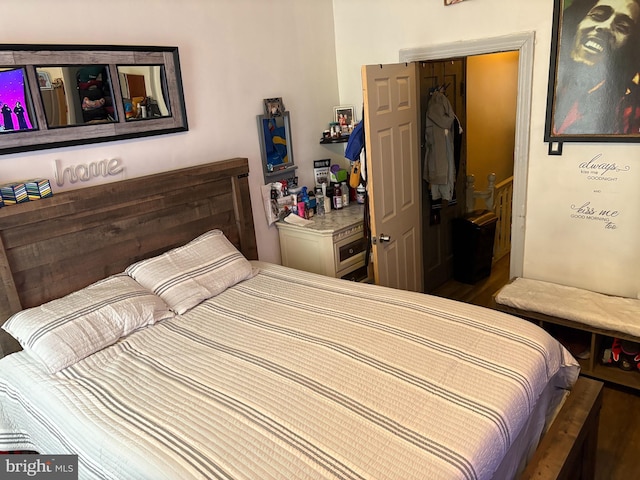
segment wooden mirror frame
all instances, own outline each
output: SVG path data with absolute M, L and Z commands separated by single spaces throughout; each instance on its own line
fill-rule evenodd
M 0 154 L 5 154 L 61 147 L 172 133 L 188 130 L 178 52 L 178 47 L 45 45 L 5 45 L 0 45 L 0 68 L 24 68 L 26 75 L 25 95 L 31 98 L 32 113 L 38 128 L 0 133 Z M 113 91 L 113 105 L 116 110 L 116 121 L 107 123 L 76 125 L 49 128 L 36 72 L 36 66 L 103 65 L 107 66 Z M 157 118 L 146 118 L 133 122 L 126 120 L 121 87 L 118 72 L 118 65 L 159 65 L 164 67 L 167 94 L 171 115 Z

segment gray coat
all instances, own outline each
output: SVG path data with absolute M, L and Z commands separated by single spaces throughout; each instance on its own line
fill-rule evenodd
M 427 106 L 425 135 L 426 147 L 423 178 L 432 185 L 447 185 L 454 176 L 449 169 L 455 169 L 453 153 L 454 149 L 453 144 L 454 136 L 452 130 L 454 123 L 455 114 L 447 97 L 442 92 L 434 92 L 431 97 Z

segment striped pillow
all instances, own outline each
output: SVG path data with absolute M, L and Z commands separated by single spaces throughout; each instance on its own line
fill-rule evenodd
M 54 373 L 75 363 L 81 359 L 116 342 L 119 338 L 127 335 L 137 329 L 174 316 L 166 304 L 158 297 L 125 274 L 121 273 L 107 278 L 66 296 L 35 307 L 23 310 L 13 315 L 2 327 L 20 343 L 24 350 L 41 362 L 49 373 Z
M 159 256 L 138 262 L 129 266 L 125 271 L 139 283 L 159 296 L 178 314 L 184 313 L 208 298 L 214 297 L 233 285 L 254 275 L 251 264 L 219 230 L 212 230 L 202 235 L 185 245 L 169 251 Z

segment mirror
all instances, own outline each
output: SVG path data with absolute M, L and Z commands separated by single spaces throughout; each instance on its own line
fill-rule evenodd
M 26 72 L 24 68 L 0 68 L 0 110 L 1 116 L 0 133 L 4 134 L 20 132 L 37 129 L 37 125 L 33 108 L 28 90 Z
M 47 66 L 36 66 L 36 72 L 41 98 L 45 112 L 46 123 L 49 128 L 104 123 L 112 123 L 117 121 L 117 114 L 113 101 L 113 93 L 108 65 L 76 65 L 63 67 Z
M 290 125 L 290 117 L 289 112 L 284 111 L 281 115 L 273 116 L 258 115 L 257 117 L 265 183 L 272 183 L 276 181 L 286 179 L 292 184 L 297 183 L 291 180 L 295 175 L 295 169 L 297 168 L 294 164 Z
M 178 132 L 188 130 L 177 47 L 93 46 L 61 45 L 0 45 L 0 108 L 2 114 L 0 154 L 10 153 Z
M 167 101 L 165 76 L 163 65 L 143 66 L 133 66 L 117 66 L 126 120 L 131 121 L 152 118 L 166 117 L 171 115 L 170 106 Z

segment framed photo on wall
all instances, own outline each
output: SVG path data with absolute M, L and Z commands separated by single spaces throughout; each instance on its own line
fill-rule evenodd
M 640 27 L 640 5 L 634 1 L 576 0 L 555 0 L 545 130 L 545 141 L 561 143 L 565 141 L 582 142 L 640 142 Z
M 48 72 L 39 70 L 36 72 L 37 74 L 39 86 L 41 90 L 49 90 L 53 89 L 51 78 Z
M 282 116 L 285 111 L 281 96 L 276 98 L 270 98 L 264 99 L 264 114 L 266 118 L 273 118 Z
M 334 112 L 334 118 L 333 122 L 339 123 L 340 127 L 347 126 L 351 126 L 356 123 L 355 108 L 351 105 L 347 105 L 345 106 L 336 106 L 333 108 Z

